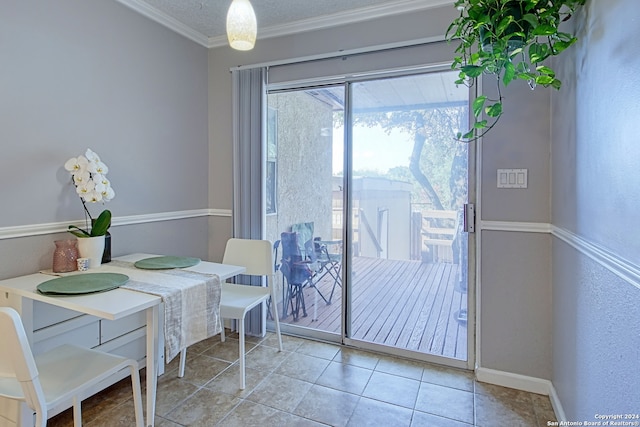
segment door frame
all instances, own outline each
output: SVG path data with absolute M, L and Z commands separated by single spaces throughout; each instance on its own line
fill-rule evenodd
M 338 343 L 348 346 L 458 368 L 472 370 L 476 367 L 477 347 L 479 343 L 476 316 L 478 305 L 476 297 L 479 272 L 479 234 L 468 233 L 467 310 L 467 360 L 461 360 L 358 340 L 346 336 L 351 322 L 350 304 L 342 304 L 342 326 L 340 335 L 319 330 L 280 323 L 282 332 L 292 335 Z M 350 87 L 352 83 L 391 77 L 400 77 L 437 72 L 450 71 L 450 63 L 439 63 L 413 69 L 385 70 L 378 73 L 370 73 L 365 76 L 355 77 L 351 76 L 341 81 L 332 80 L 330 85 L 344 85 L 345 92 L 344 131 L 344 171 L 351 171 L 353 163 L 352 144 L 351 92 Z M 345 173 L 343 197 L 343 235 L 344 247 L 343 254 L 342 283 L 347 284 L 347 277 L 351 277 L 351 262 L 346 260 L 351 257 L 352 241 L 352 196 L 352 173 Z M 469 143 L 468 150 L 468 203 L 476 204 L 476 217 L 479 218 L 480 160 L 478 156 L 481 144 Z M 326 82 L 319 81 L 316 83 L 307 81 L 303 86 L 283 89 L 281 83 L 273 92 L 291 91 L 326 85 Z M 351 300 L 350 287 L 345 285 L 341 289 L 343 302 Z M 477 89 L 473 86 L 469 91 L 469 111 L 471 111 L 471 103 Z M 469 123 L 471 123 L 471 114 L 469 114 Z

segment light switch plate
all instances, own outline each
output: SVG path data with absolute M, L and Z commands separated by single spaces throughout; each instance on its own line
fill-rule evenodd
M 497 188 L 527 188 L 528 184 L 528 169 L 497 169 Z

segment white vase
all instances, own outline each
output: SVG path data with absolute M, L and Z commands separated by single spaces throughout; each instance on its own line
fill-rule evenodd
M 90 261 L 89 269 L 98 268 L 101 264 L 105 245 L 105 235 L 100 236 L 79 238 L 77 246 L 79 254 L 81 258 L 88 258 Z

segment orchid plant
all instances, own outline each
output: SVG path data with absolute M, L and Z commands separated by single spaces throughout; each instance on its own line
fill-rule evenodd
M 107 210 L 102 211 L 98 217 L 94 219 L 87 207 L 86 203 L 104 203 L 110 201 L 115 197 L 115 193 L 111 186 L 110 182 L 106 177 L 109 168 L 103 163 L 98 155 L 90 149 L 87 149 L 84 155 L 72 158 L 67 161 L 64 166 L 67 171 L 71 173 L 72 181 L 76 188 L 76 191 L 81 200 L 85 213 L 91 221 L 91 228 L 82 229 L 74 225 L 69 226 L 68 231 L 78 237 L 92 237 L 105 235 L 111 223 L 111 212 Z

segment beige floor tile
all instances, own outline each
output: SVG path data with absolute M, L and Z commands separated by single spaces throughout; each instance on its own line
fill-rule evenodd
M 192 426 L 205 426 L 214 425 L 223 418 L 236 406 L 242 401 L 230 395 L 203 388 L 183 402 L 180 406 L 164 416 L 169 420 L 180 424 Z
M 293 413 L 302 417 L 333 426 L 345 426 L 352 414 L 359 399 L 358 396 L 318 385 L 314 385 L 305 396 L 293 412 Z
M 188 347 L 188 350 L 197 354 L 200 354 L 206 351 L 208 348 L 221 342 L 221 338 L 220 333 L 216 335 L 209 338 L 196 343 Z
M 412 410 L 387 403 L 362 397 L 357 404 L 355 409 L 347 425 L 351 427 L 368 427 L 391 426 L 399 427 L 404 426 L 409 426 L 411 422 Z
M 156 426 L 161 427 L 180 427 L 190 425 L 225 427 L 282 426 L 318 427 L 322 426 L 467 427 L 473 425 L 477 427 L 509 426 L 546 427 L 548 421 L 556 420 L 549 397 L 474 381 L 472 372 L 419 362 L 283 335 L 284 352 L 278 352 L 276 335 L 269 332 L 265 338 L 247 337 L 246 390 L 239 390 L 238 343 L 236 334 L 231 334 L 225 344 L 216 336 L 192 346 L 188 352 L 187 371 L 184 379 L 177 378 L 178 357 L 166 367 L 166 373 L 158 379 Z M 97 395 L 83 401 L 83 421 L 87 427 L 134 426 L 134 412 L 129 378 L 125 378 Z M 49 420 L 49 427 L 73 427 L 72 411 L 68 410 Z M 143 369 L 140 373 L 144 394 L 146 377 Z
M 260 384 L 252 393 L 247 396 L 247 400 L 262 404 L 273 408 L 288 412 L 292 412 L 304 397 L 311 387 L 311 383 L 299 380 L 278 374 L 273 373 L 266 378 Z
M 208 347 L 202 354 L 232 363 L 236 361 L 239 357 L 239 342 L 237 339 L 229 338 L 222 342 L 218 342 L 215 344 Z M 251 342 L 245 342 L 245 355 L 258 344 Z
M 557 421 L 553 407 L 550 400 L 548 396 L 546 396 L 535 394 L 531 394 L 537 425 L 545 427 L 549 425 L 548 422 L 553 422 Z
M 417 398 L 420 387 L 420 382 L 409 378 L 374 371 L 362 395 L 369 398 L 401 406 L 406 408 L 413 409 Z
M 102 412 L 99 416 L 88 422 L 82 424 L 88 427 L 126 427 L 135 426 L 135 411 L 132 398 L 116 407 L 111 408 Z
M 71 409 L 62 412 L 50 418 L 47 422 L 47 427 L 68 427 L 66 426 L 73 427 L 73 414 Z M 84 419 L 83 420 L 84 423 L 88 422 L 88 420 Z
M 295 352 L 306 340 L 301 338 L 285 335 L 281 335 L 284 350 L 290 352 Z M 264 345 L 275 348 L 279 348 L 278 344 L 277 335 L 274 333 L 268 333 L 264 340 L 260 342 L 260 345 Z
M 473 372 L 452 368 L 428 364 L 424 366 L 422 381 L 472 392 L 474 391 L 474 376 Z
M 404 377 L 420 381 L 423 374 L 424 362 L 412 361 L 400 358 L 386 356 L 382 356 L 374 369 L 377 371 Z
M 531 393 L 523 391 L 477 381 L 475 383 L 475 390 L 476 394 L 479 394 L 493 397 L 499 400 L 507 400 L 518 401 L 532 404 Z
M 219 423 L 220 426 L 229 427 L 279 427 L 288 426 L 287 421 L 292 421 L 291 415 L 268 406 L 246 400 L 244 400 L 226 417 Z
M 346 348 L 341 348 L 332 361 L 374 370 L 381 357 L 373 353 L 345 347 Z
M 261 342 L 266 338 L 264 337 L 260 337 L 248 335 L 245 334 L 245 342 L 251 342 L 257 344 Z M 231 338 L 236 339 L 240 338 L 238 332 L 230 332 L 229 329 L 226 329 L 226 338 Z M 269 336 L 269 333 L 267 333 L 266 336 Z
M 108 412 L 114 408 L 121 406 L 125 402 L 132 399 L 132 389 L 130 377 L 127 377 L 104 390 L 104 391 L 86 399 L 82 403 L 82 417 L 84 422 L 88 422 L 100 417 L 104 413 Z
M 163 416 L 172 410 L 190 396 L 196 392 L 197 392 L 199 387 L 176 376 L 169 376 L 165 375 L 161 376 L 158 383 L 156 402 L 156 415 Z
M 415 407 L 416 410 L 439 416 L 450 418 L 470 424 L 474 424 L 474 394 L 466 391 L 442 386 L 430 383 L 422 382 L 420 385 L 420 389 Z
M 331 360 L 335 357 L 339 350 L 339 346 L 338 345 L 320 342 L 315 341 L 305 340 L 296 351 L 296 352 L 312 356 L 326 359 Z
M 501 425 L 529 427 L 535 427 L 537 424 L 536 418 L 532 403 L 508 398 L 498 398 L 494 396 L 479 394 L 475 394 L 476 424 L 479 427 L 492 427 L 497 425 Z M 518 393 L 508 393 L 512 395 Z
M 426 413 L 419 411 L 414 411 L 411 423 L 411 427 L 469 427 L 473 424 L 469 424 L 449 418 L 441 417 L 431 414 Z
M 283 361 L 275 372 L 284 375 L 294 378 L 313 383 L 319 378 L 329 364 L 328 360 L 298 353 L 292 353 Z
M 291 353 L 286 351 L 279 352 L 278 349 L 267 346 L 258 345 L 245 355 L 246 367 L 262 371 L 271 372 L 278 368 L 279 366 Z
M 223 361 L 207 356 L 187 353 L 187 357 L 184 377 L 181 379 L 196 385 L 201 386 L 207 383 L 216 376 L 229 367 L 232 363 Z M 177 369 L 164 374 L 170 376 L 177 376 Z
M 269 374 L 268 372 L 260 371 L 249 368 L 245 368 L 245 390 L 240 389 L 240 371 L 238 363 L 235 363 L 204 386 L 205 387 L 211 390 L 217 391 L 243 398 L 249 395 Z
M 173 422 L 164 418 L 157 416 L 156 415 L 155 422 L 155 427 L 182 427 L 181 425 Z
M 370 378 L 373 371 L 368 369 L 362 368 L 356 366 L 333 362 L 332 361 L 315 383 L 317 384 L 358 395 L 362 394 Z

